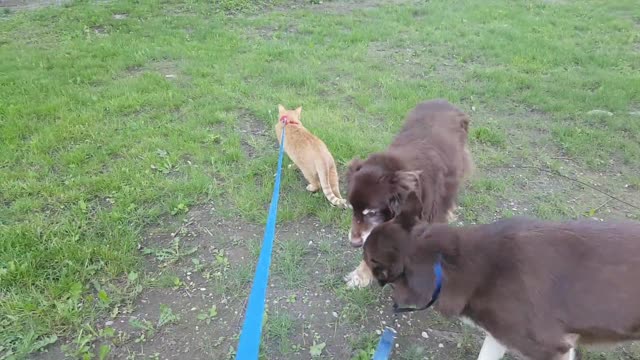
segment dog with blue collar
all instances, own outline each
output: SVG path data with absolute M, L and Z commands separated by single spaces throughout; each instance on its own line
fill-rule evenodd
M 600 221 L 585 219 L 566 221 L 548 221 L 526 217 L 510 217 L 486 224 L 459 226 L 427 223 L 420 218 L 420 199 L 410 193 L 396 218 L 374 227 L 364 246 L 364 260 L 379 284 L 391 287 L 395 313 L 422 310 L 432 307 L 444 316 L 469 321 L 486 332 L 485 342 L 478 356 L 478 360 L 499 360 L 509 351 L 531 360 L 576 360 L 580 358 L 579 345 L 610 344 L 640 339 L 640 283 L 636 280 L 640 272 L 640 222 L 624 220 Z

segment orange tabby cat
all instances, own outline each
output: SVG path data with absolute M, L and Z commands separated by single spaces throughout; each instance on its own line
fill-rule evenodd
M 346 200 L 341 197 L 339 190 L 338 176 L 334 160 L 331 154 L 324 143 L 317 137 L 308 131 L 300 122 L 300 118 L 302 107 L 292 110 L 288 110 L 281 105 L 278 105 L 279 113 L 279 120 L 275 127 L 278 143 L 281 144 L 282 129 L 286 122 L 285 141 L 284 148 L 287 155 L 302 172 L 305 178 L 309 183 L 306 188 L 308 191 L 315 192 L 321 188 L 325 196 L 333 206 L 346 207 Z

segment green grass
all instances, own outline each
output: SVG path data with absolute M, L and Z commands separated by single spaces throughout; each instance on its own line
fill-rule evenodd
M 303 262 L 304 255 L 308 251 L 304 239 L 295 239 L 286 241 L 280 243 L 274 254 L 279 260 L 274 266 L 274 274 L 279 275 L 288 287 L 293 288 L 301 287 L 307 280 L 308 275 L 306 272 L 308 269 L 308 265 Z
M 353 351 L 353 355 L 351 360 L 364 360 L 372 358 L 379 340 L 377 333 L 371 333 L 369 334 L 364 334 L 352 342 L 351 346 Z
M 347 321 L 353 324 L 361 323 L 365 321 L 369 312 L 368 312 L 376 303 L 378 299 L 375 292 L 371 288 L 353 289 L 347 289 L 343 288 L 337 290 L 336 294 L 339 299 L 344 300 L 346 304 L 342 311 L 345 316 Z
M 146 227 L 165 216 L 180 216 L 195 204 L 213 201 L 228 216 L 262 223 L 271 194 L 276 153 L 274 128 L 276 105 L 303 106 L 302 122 L 328 144 L 338 164 L 383 148 L 399 128 L 407 111 L 422 99 L 446 97 L 473 115 L 471 142 L 480 177 L 461 194 L 461 218 L 466 221 L 487 221 L 528 208 L 530 214 L 551 218 L 581 217 L 607 200 L 597 196 L 578 197 L 589 189 L 532 171 L 495 169 L 519 163 L 560 168 L 575 177 L 596 177 L 598 173 L 625 174 L 596 180 L 601 186 L 638 203 L 637 189 L 640 155 L 640 118 L 629 113 L 640 107 L 639 21 L 634 0 L 564 2 L 522 1 L 431 1 L 374 7 L 332 1 L 335 11 L 324 11 L 318 3 L 291 8 L 246 1 L 135 3 L 117 0 L 109 2 L 78 1 L 32 11 L 4 11 L 0 17 L 0 227 L 0 355 L 27 354 L 51 342 L 53 336 L 73 335 L 111 309 L 98 298 L 99 289 L 108 289 L 141 267 L 141 255 L 137 248 Z M 279 221 L 293 221 L 312 215 L 345 231 L 350 219 L 346 212 L 328 207 L 324 198 L 307 194 L 301 177 L 291 170 L 283 179 Z M 301 254 L 293 244 L 285 263 L 273 265 L 294 287 Z M 637 218 L 638 213 L 613 202 L 597 212 Z M 351 301 L 365 307 L 375 299 L 364 293 Z M 587 115 L 594 108 L 613 112 L 611 117 Z M 238 270 L 244 275 L 235 287 L 245 285 L 250 266 Z M 183 256 L 173 250 L 163 255 L 168 257 Z M 523 205 L 512 211 L 511 200 Z M 353 312 L 353 322 L 363 316 Z M 113 14 L 128 14 L 123 20 Z
M 291 351 L 291 342 L 290 338 L 293 331 L 294 321 L 289 314 L 286 314 L 277 313 L 268 317 L 265 326 L 266 341 L 276 342 L 278 345 L 278 349 L 281 354 L 285 354 Z
M 501 132 L 490 129 L 486 127 L 477 127 L 472 129 L 471 128 L 470 137 L 480 143 L 485 144 L 492 146 L 499 147 L 504 147 L 506 140 L 505 136 Z

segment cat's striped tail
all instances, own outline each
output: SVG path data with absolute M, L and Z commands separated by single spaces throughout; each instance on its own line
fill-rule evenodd
M 343 207 L 347 207 L 347 201 L 339 196 L 341 194 L 334 194 L 332 188 L 337 188 L 338 179 L 336 167 L 333 164 L 328 166 L 319 166 L 318 171 L 318 175 L 323 193 L 329 202 L 334 206 Z

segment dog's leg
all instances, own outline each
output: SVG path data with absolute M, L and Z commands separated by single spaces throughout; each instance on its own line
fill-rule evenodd
M 344 279 L 347 283 L 347 287 L 351 288 L 360 287 L 365 287 L 369 285 L 373 279 L 373 275 L 371 271 L 364 261 L 362 261 L 357 268 L 346 276 Z
M 572 348 L 564 354 L 560 355 L 559 355 L 554 359 L 561 360 L 579 360 L 581 359 L 581 355 L 579 351 L 575 348 Z
M 573 359 L 570 360 L 583 360 L 582 351 L 577 348 L 572 348 L 573 352 Z
M 545 357 L 545 359 L 560 360 L 578 360 L 580 359 L 580 355 L 578 351 L 574 348 L 571 348 L 570 350 L 563 354 L 556 354 L 555 356 L 549 357 Z M 538 358 L 542 359 L 542 356 Z
M 577 346 L 579 338 L 579 335 L 575 334 L 566 334 L 563 338 L 564 342 L 569 346 L 569 350 L 564 354 L 559 357 L 562 360 L 579 360 L 582 358 L 581 353 L 578 349 Z
M 506 352 L 506 347 L 499 343 L 491 334 L 487 333 L 478 357 L 477 360 L 497 360 L 502 359 Z
M 579 353 L 575 347 L 569 342 L 564 339 L 560 341 L 552 340 L 557 336 L 549 336 L 549 334 L 536 338 L 538 336 L 534 335 L 530 337 L 523 337 L 515 339 L 514 348 L 519 350 L 519 351 L 525 358 L 533 360 L 577 360 Z

